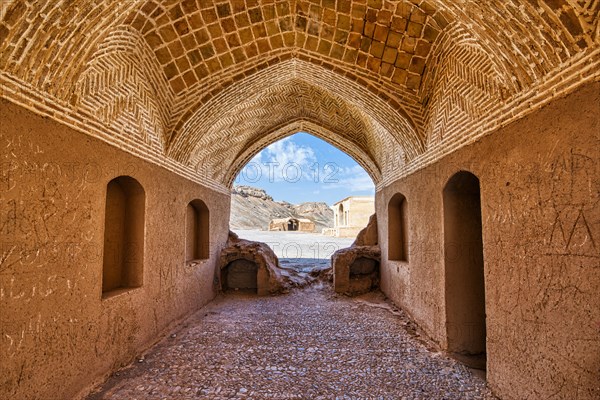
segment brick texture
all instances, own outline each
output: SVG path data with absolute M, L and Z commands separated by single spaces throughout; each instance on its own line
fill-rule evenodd
M 540 107 L 585 82 L 599 79 L 600 7 L 599 0 L 495 0 L 483 1 L 293 0 L 236 0 L 126 1 L 50 0 L 0 2 L 0 77 L 2 97 L 49 116 L 206 185 L 226 191 L 240 167 L 265 145 L 301 128 L 327 140 L 354 156 L 368 171 L 378 187 L 418 169 L 452 151 Z

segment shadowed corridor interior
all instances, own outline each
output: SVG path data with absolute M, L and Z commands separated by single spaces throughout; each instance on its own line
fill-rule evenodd
M 600 397 L 600 189 L 600 3 L 596 0 L 252 0 L 104 0 L 0 1 L 0 399 L 81 399 L 114 372 L 128 364 L 192 315 L 220 301 L 223 288 L 238 286 L 261 293 L 262 278 L 233 263 L 221 274 L 220 257 L 228 242 L 231 190 L 236 175 L 262 149 L 297 132 L 306 132 L 332 144 L 356 160 L 374 181 L 379 263 L 364 258 L 353 265 L 354 277 L 368 277 L 433 347 L 463 357 L 485 357 L 486 388 L 472 392 L 475 399 L 493 394 L 502 399 L 596 399 Z M 351 322 L 352 299 L 328 299 L 322 310 L 345 310 L 329 321 L 305 310 L 308 321 L 334 333 Z M 270 312 L 296 297 L 240 297 L 235 317 L 248 321 L 248 332 L 273 338 L 242 312 L 261 304 Z M 391 392 L 410 379 L 411 365 L 395 372 L 373 371 Z M 446 363 L 436 360 L 437 375 L 419 364 L 427 377 L 442 376 Z M 240 322 L 224 318 L 207 322 L 216 328 Z M 326 338 L 318 350 L 335 350 L 336 341 Z M 338 225 L 348 224 L 346 210 L 339 210 Z M 335 338 L 351 349 L 341 332 Z M 266 344 L 257 337 L 253 351 Z M 403 332 L 393 339 L 406 344 Z M 338 393 L 324 386 L 324 396 Z M 313 332 L 308 324 L 297 332 Z M 280 331 L 293 334 L 284 323 Z
M 485 353 L 486 348 L 485 295 L 484 268 L 481 210 L 479 180 L 473 174 L 466 172 L 459 172 L 450 179 L 444 188 L 443 195 L 444 219 L 444 233 L 445 289 L 448 351 L 473 355 Z

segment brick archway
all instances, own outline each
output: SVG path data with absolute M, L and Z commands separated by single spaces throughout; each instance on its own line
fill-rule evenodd
M 261 135 L 259 139 L 240 152 L 225 175 L 225 181 L 230 188 L 236 177 L 246 164 L 257 154 L 272 143 L 299 132 L 306 132 L 325 141 L 343 151 L 355 160 L 369 175 L 376 186 L 381 179 L 381 171 L 379 166 L 372 156 L 340 134 L 335 133 L 313 122 L 304 120 L 298 120 L 290 123 L 274 131 Z

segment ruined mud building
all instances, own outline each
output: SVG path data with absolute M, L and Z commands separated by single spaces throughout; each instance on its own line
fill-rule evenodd
M 333 204 L 332 208 L 334 212 L 334 228 L 329 231 L 335 236 L 342 237 L 356 237 L 359 231 L 367 226 L 370 217 L 374 212 L 374 198 L 371 196 L 350 196 Z
M 309 219 L 303 218 L 288 217 L 286 218 L 280 218 L 271 220 L 269 224 L 269 231 L 291 231 L 310 232 L 314 232 L 315 228 L 315 223 Z

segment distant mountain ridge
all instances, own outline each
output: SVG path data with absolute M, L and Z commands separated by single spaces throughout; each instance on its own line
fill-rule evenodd
M 230 229 L 254 229 L 267 230 L 271 219 L 292 217 L 301 218 L 308 218 L 315 222 L 316 228 L 316 232 L 320 232 L 324 228 L 328 228 L 333 227 L 333 211 L 325 202 L 307 202 L 296 205 L 291 204 L 287 202 L 277 202 L 262 189 L 249 186 L 234 186 L 232 193 L 232 204 L 230 222 Z

